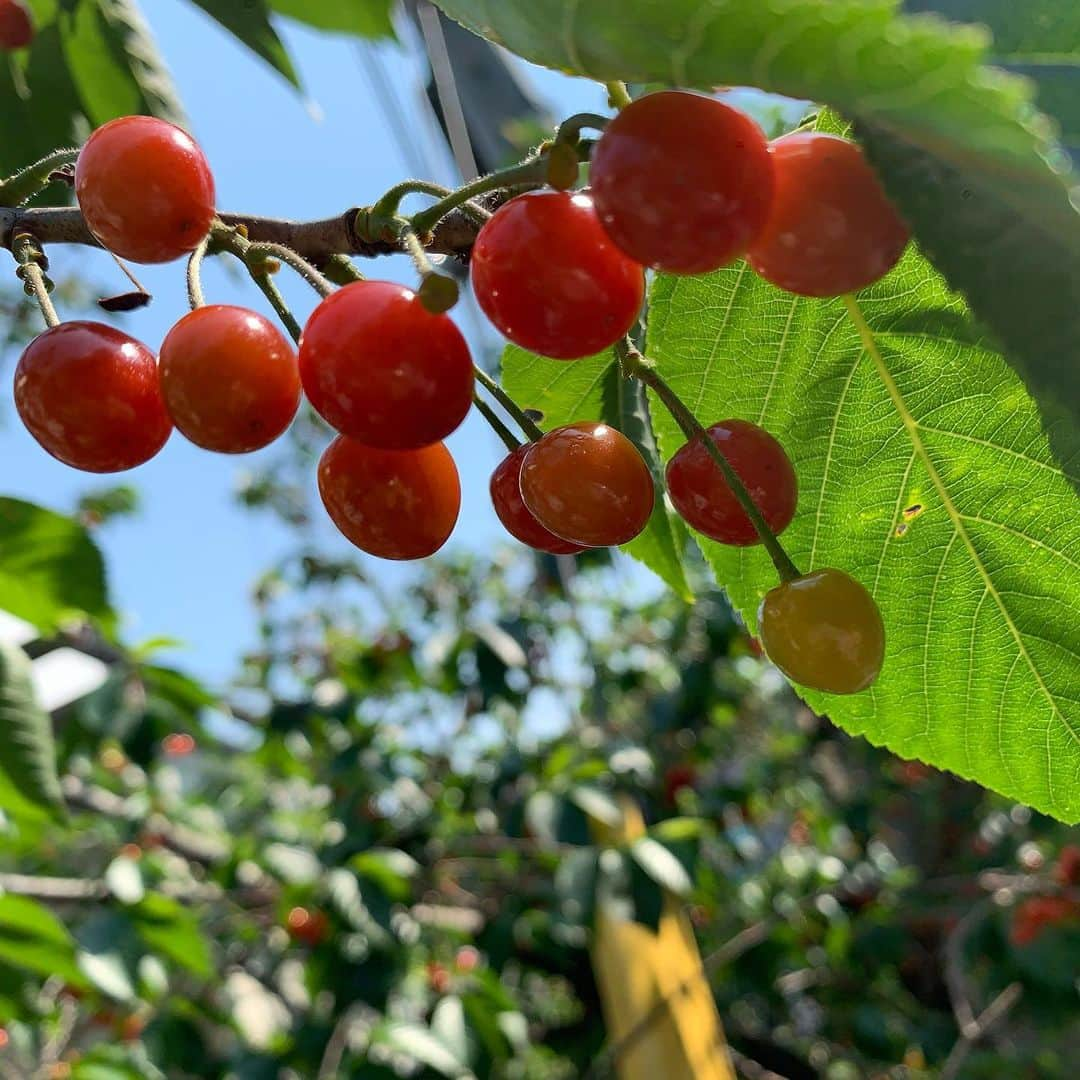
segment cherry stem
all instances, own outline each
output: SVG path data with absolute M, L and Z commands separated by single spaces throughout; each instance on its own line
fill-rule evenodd
M 518 449 L 521 444 L 501 420 L 487 402 L 474 392 L 474 403 L 477 409 L 491 427 L 503 442 L 508 451 L 512 452 Z
M 421 194 L 428 195 L 440 200 L 444 200 L 454 195 L 453 189 L 431 182 L 415 179 L 409 179 L 393 186 L 369 208 L 368 213 L 371 220 L 377 222 L 390 221 L 397 216 L 401 201 L 409 194 Z M 468 201 L 461 204 L 463 210 L 481 225 L 491 216 L 489 212 L 478 204 Z
M 205 298 L 201 281 L 201 266 L 209 245 L 209 233 L 192 253 L 188 260 L 186 276 L 189 305 L 193 311 L 205 305 Z
M 517 186 L 544 182 L 546 175 L 546 159 L 538 154 L 515 166 L 483 176 L 452 192 L 431 206 L 411 217 L 411 224 L 416 233 L 422 236 L 431 230 L 444 217 L 453 210 L 466 205 L 474 197 L 488 192 Z
M 654 392 L 675 420 L 689 441 L 699 441 L 720 470 L 728 486 L 753 525 L 769 555 L 782 581 L 794 580 L 802 575 L 772 531 L 740 478 L 716 443 L 682 400 L 664 379 L 657 373 L 654 363 L 644 356 L 627 338 L 616 344 L 615 349 L 625 373 L 637 378 Z
M 530 441 L 536 441 L 543 437 L 544 433 L 540 427 L 513 400 L 499 384 L 499 383 L 480 367 L 474 365 L 474 372 L 476 379 L 499 403 L 515 421 Z
M 333 254 L 322 264 L 322 271 L 327 278 L 336 284 L 343 285 L 366 280 L 366 277 L 347 255 L 341 254 Z
M 608 81 L 604 84 L 608 94 L 609 101 L 612 107 L 619 110 L 632 103 L 632 99 L 629 94 L 626 84 L 622 81 Z
M 289 266 L 311 286 L 321 297 L 325 298 L 335 291 L 335 286 L 309 262 L 299 254 L 285 245 L 267 242 L 250 242 L 248 252 L 252 258 L 260 259 L 275 258 Z
M 76 163 L 79 153 L 78 149 L 59 149 L 21 170 L 0 183 L 0 206 L 15 207 L 24 203 L 48 184 L 50 176 L 58 169 Z
M 51 328 L 60 325 L 61 321 L 49 295 L 51 284 L 45 273 L 48 262 L 44 252 L 34 237 L 26 233 L 22 233 L 13 238 L 12 251 L 18 265 L 18 275 L 23 281 L 27 292 L 34 296 L 47 326 Z
M 562 122 L 557 129 L 555 136 L 555 143 L 568 143 L 572 145 L 578 142 L 581 131 L 586 128 L 602 131 L 609 122 L 609 118 L 595 113 L 584 112 L 573 115 Z
M 209 243 L 230 253 L 244 263 L 253 281 L 264 294 L 292 338 L 298 345 L 301 337 L 301 328 L 281 293 L 272 279 L 268 265 L 268 256 L 278 254 L 272 250 L 281 246 L 273 244 L 255 244 L 248 240 L 241 228 L 233 228 L 216 221 L 211 229 Z

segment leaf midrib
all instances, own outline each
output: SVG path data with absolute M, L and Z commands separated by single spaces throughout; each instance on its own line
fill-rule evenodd
M 861 340 L 864 352 L 869 356 L 911 440 L 915 452 L 922 463 L 948 515 L 956 533 L 964 544 L 988 594 L 992 597 L 1017 645 L 1020 658 L 1024 660 L 1051 708 L 1053 716 L 1060 720 L 1075 742 L 1080 746 L 1080 734 L 1063 714 L 1027 648 L 1024 639 L 975 546 L 964 524 L 964 517 L 958 510 L 922 440 L 918 426 L 877 345 L 876 339 L 855 297 L 848 295 L 842 299 Z M 1058 805 L 1052 786 L 1052 772 L 1048 770 L 1048 794 L 1053 804 Z M 1002 701 L 1006 695 L 1003 687 Z

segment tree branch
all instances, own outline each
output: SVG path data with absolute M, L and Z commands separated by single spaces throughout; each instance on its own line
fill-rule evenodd
M 235 213 L 220 213 L 220 219 L 229 226 L 245 226 L 251 242 L 284 245 L 317 265 L 329 260 L 334 254 L 370 257 L 400 252 L 403 248 L 395 241 L 386 240 L 368 241 L 359 236 L 355 227 L 358 207 L 337 216 L 311 221 L 298 221 Z M 99 246 L 77 208 L 5 208 L 0 208 L 0 245 L 8 248 L 17 232 L 31 233 L 42 245 L 67 244 Z M 447 214 L 425 239 L 424 247 L 430 253 L 466 259 L 480 227 L 468 210 L 456 209 Z M 489 210 L 504 202 L 510 193 L 498 192 L 479 200 Z
M 959 1074 L 963 1063 L 972 1049 L 994 1026 L 1004 1019 L 1023 994 L 1021 983 L 1013 982 L 997 995 L 989 1005 L 963 1030 L 962 1035 L 951 1051 L 942 1069 L 941 1080 L 954 1080 Z

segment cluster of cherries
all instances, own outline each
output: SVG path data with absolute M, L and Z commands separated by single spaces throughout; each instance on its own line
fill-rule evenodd
M 73 467 L 102 473 L 132 468 L 158 453 L 174 425 L 197 446 L 239 454 L 265 446 L 286 430 L 303 396 L 338 433 L 319 462 L 318 487 L 331 519 L 352 544 L 386 559 L 418 559 L 432 554 L 447 540 L 459 515 L 461 482 L 444 440 L 462 423 L 474 399 L 474 369 L 467 345 L 454 323 L 410 288 L 384 281 L 361 280 L 323 298 L 301 332 L 298 355 L 275 327 L 254 311 L 223 305 L 198 306 L 169 330 L 157 361 L 147 347 L 111 327 L 83 321 L 53 326 L 26 347 L 16 371 L 15 402 L 27 428 L 47 451 Z M 756 273 L 790 292 L 817 297 L 842 295 L 873 282 L 896 263 L 908 239 L 907 231 L 854 142 L 804 130 L 768 143 L 755 122 L 714 97 L 666 90 L 636 100 L 612 119 L 593 148 L 588 190 L 545 189 L 512 198 L 484 222 L 471 253 L 471 280 L 478 304 L 506 338 L 532 352 L 567 361 L 596 354 L 624 341 L 641 313 L 646 267 L 676 274 L 703 274 L 745 255 Z M 560 554 L 625 543 L 644 530 L 657 500 L 651 471 L 633 443 L 610 425 L 583 421 L 558 428 L 511 451 L 490 479 L 495 512 L 511 534 L 534 549 Z M 214 183 L 206 158 L 186 133 L 155 118 L 125 117 L 95 130 L 77 158 L 75 191 L 88 228 L 113 254 L 142 263 L 165 262 L 195 250 L 215 221 Z M 855 692 L 873 681 L 882 662 L 884 636 L 879 612 L 864 588 L 840 570 L 821 570 L 781 584 L 762 603 L 762 640 L 771 658 L 796 681 L 835 692 Z M 673 456 L 665 473 L 672 504 L 691 526 L 719 543 L 757 544 L 761 529 L 744 510 L 714 459 L 719 450 L 775 535 L 788 526 L 797 506 L 797 481 L 791 462 L 773 435 L 745 420 L 725 419 L 700 432 Z

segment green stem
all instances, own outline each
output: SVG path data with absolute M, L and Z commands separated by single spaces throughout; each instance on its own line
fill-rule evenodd
M 410 179 L 402 182 L 391 188 L 368 209 L 369 220 L 378 223 L 389 223 L 398 216 L 400 203 L 408 194 L 421 194 L 428 195 L 443 201 L 454 194 L 453 190 L 443 185 L 421 180 Z M 481 226 L 492 215 L 480 205 L 467 200 L 461 207 Z
M 624 81 L 609 81 L 604 84 L 607 91 L 610 103 L 612 107 L 620 110 L 631 103 L 632 101 Z
M 289 266 L 300 276 L 321 296 L 325 298 L 335 291 L 335 286 L 310 263 L 296 252 L 284 245 L 267 242 L 256 242 L 248 244 L 247 255 L 256 259 L 275 258 Z
M 422 235 L 432 230 L 437 223 L 451 211 L 466 204 L 474 197 L 492 191 L 527 184 L 544 182 L 546 175 L 546 161 L 542 156 L 536 156 L 508 169 L 498 171 L 477 179 L 451 193 L 431 206 L 411 217 L 411 225 L 417 233 Z
M 252 272 L 252 279 L 264 294 L 295 343 L 299 344 L 302 332 L 301 328 L 269 273 L 264 272 Z
M 188 260 L 186 276 L 189 305 L 194 310 L 205 305 L 205 300 L 201 280 L 201 268 L 209 243 L 209 233 L 192 253 Z
M 365 276 L 347 255 L 341 254 L 333 254 L 323 264 L 324 275 L 335 284 L 343 285 L 366 280 Z
M 50 175 L 59 168 L 76 163 L 79 153 L 78 149 L 62 149 L 53 152 L 45 157 L 21 170 L 0 183 L 0 206 L 13 207 L 21 205 L 46 186 Z
M 519 448 L 521 444 L 499 418 L 490 405 L 474 392 L 474 403 L 477 409 L 505 445 L 508 451 L 512 452 Z
M 44 271 L 47 262 L 44 253 L 34 237 L 23 232 L 14 238 L 12 244 L 12 252 L 19 266 L 18 274 L 24 282 L 28 292 L 33 295 L 41 311 L 44 320 L 49 328 L 58 326 L 61 321 L 49 295 L 49 282 Z
M 720 470 L 728 486 L 753 525 L 762 543 L 768 552 L 781 579 L 786 582 L 800 577 L 801 573 L 786 552 L 775 534 L 770 528 L 740 478 L 712 438 L 677 394 L 657 372 L 653 364 L 626 339 L 615 346 L 625 373 L 639 379 L 657 395 L 690 441 L 698 440 Z
M 603 132 L 610 118 L 598 114 L 585 112 L 573 115 L 562 122 L 556 132 L 555 143 L 577 143 L 582 129 L 589 128 Z
M 476 379 L 499 403 L 512 417 L 531 442 L 543 438 L 544 432 L 539 427 L 513 400 L 498 383 L 486 372 L 474 364 L 474 372 Z

